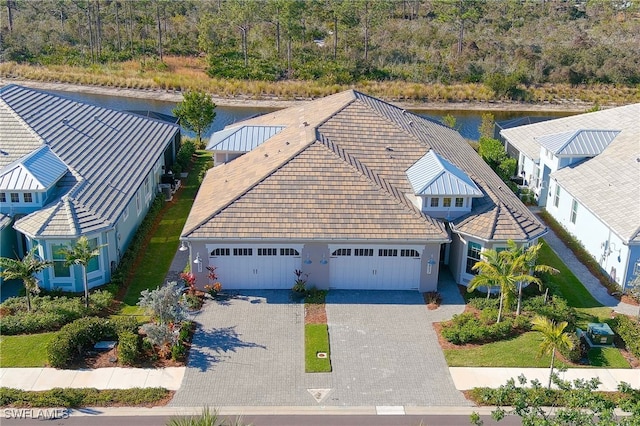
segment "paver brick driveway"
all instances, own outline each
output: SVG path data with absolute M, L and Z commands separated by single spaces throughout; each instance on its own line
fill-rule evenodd
M 289 291 L 247 291 L 225 302 L 209 302 L 195 320 L 199 323 L 183 384 L 169 405 L 176 406 L 303 406 L 307 405 L 358 406 L 386 405 L 433 406 L 470 405 L 454 386 L 431 324 L 435 316 L 447 315 L 445 306 L 433 312 L 427 310 L 420 294 L 416 292 L 372 292 L 330 291 L 327 300 L 327 312 L 331 344 L 333 373 L 310 374 L 304 372 L 303 304 L 288 302 Z M 308 389 L 326 389 L 319 403 Z

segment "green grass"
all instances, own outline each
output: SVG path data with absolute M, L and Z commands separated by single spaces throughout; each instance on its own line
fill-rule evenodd
M 4 336 L 0 337 L 0 366 L 4 368 L 17 367 L 44 367 L 47 362 L 47 354 L 46 347 L 49 342 L 54 339 L 56 332 L 48 332 L 28 335 Z
M 329 343 L 328 326 L 325 324 L 305 324 L 305 371 L 309 373 L 320 372 L 330 372 L 331 370 Z M 321 359 L 317 357 L 317 352 L 327 352 L 327 358 Z
M 444 349 L 445 359 L 450 367 L 507 367 L 540 368 L 549 367 L 551 359 L 549 355 L 545 355 L 539 358 L 537 357 L 539 345 L 542 339 L 538 332 L 527 332 L 513 339 L 495 342 L 468 349 Z M 566 364 L 556 360 L 555 366 L 559 367 Z
M 551 275 L 548 277 L 553 287 L 557 289 L 560 293 L 567 301 L 569 305 L 575 308 L 589 308 L 600 307 L 604 306 L 595 299 L 549 246 L 546 242 L 542 241 L 542 247 L 539 252 L 538 263 L 554 267 L 559 270 L 558 274 Z
M 161 214 L 158 226 L 153 234 L 145 251 L 136 268 L 134 274 L 131 278 L 129 287 L 124 299 L 120 314 L 127 315 L 143 315 L 144 311 L 136 305 L 143 290 L 155 288 L 163 283 L 179 244 L 179 236 L 183 228 L 199 187 L 198 176 L 201 170 L 207 168 L 211 158 L 211 154 L 199 151 L 187 178 L 183 183 L 184 186 L 175 202 L 169 204 Z
M 623 357 L 618 349 L 611 347 L 602 348 L 598 347 L 589 349 L 588 356 L 591 366 L 601 368 L 631 368 L 627 360 Z

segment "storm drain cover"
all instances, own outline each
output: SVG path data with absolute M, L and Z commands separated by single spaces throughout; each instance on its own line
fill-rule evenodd
M 308 391 L 318 403 L 322 401 L 328 394 L 331 390 L 332 389 L 308 389 Z

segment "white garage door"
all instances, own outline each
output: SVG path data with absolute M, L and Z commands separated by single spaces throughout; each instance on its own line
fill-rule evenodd
M 338 289 L 396 290 L 414 290 L 419 288 L 420 276 L 420 252 L 418 248 L 380 247 L 333 246 L 329 248 L 331 253 L 330 270 L 330 287 Z
M 262 245 L 258 246 L 240 245 L 208 245 L 209 257 L 209 265 L 217 268 L 218 281 L 222 284 L 223 289 L 290 289 L 293 285 L 295 278 L 294 271 L 301 268 L 301 246 Z

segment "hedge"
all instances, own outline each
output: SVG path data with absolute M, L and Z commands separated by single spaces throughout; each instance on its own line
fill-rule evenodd
M 133 365 L 139 356 L 141 347 L 141 338 L 139 334 L 126 330 L 118 334 L 118 360 L 125 365 Z
M 86 309 L 80 297 L 66 297 L 36 296 L 31 299 L 32 310 L 27 313 L 26 302 L 26 297 L 16 297 L 8 299 L 0 305 L 3 315 L 0 324 L 0 334 L 5 335 L 28 334 L 57 330 L 66 324 L 84 316 L 96 315 L 112 304 L 113 295 L 106 291 L 99 290 L 90 294 L 90 307 Z
M 444 338 L 453 344 L 480 343 L 486 343 L 505 339 L 521 331 L 530 329 L 530 319 L 523 315 L 519 316 L 514 319 L 507 317 L 499 323 L 487 323 L 490 319 L 495 320 L 491 315 L 487 315 L 480 319 L 476 317 L 473 313 L 462 313 L 464 314 L 454 315 L 451 321 L 443 324 L 441 333 Z
M 58 368 L 65 368 L 77 356 L 81 356 L 85 349 L 106 338 L 115 338 L 127 331 L 133 333 L 137 332 L 138 324 L 135 318 L 120 318 L 107 320 L 102 318 L 94 317 L 84 317 L 64 326 L 58 333 L 55 339 L 50 342 L 47 347 L 47 355 L 49 364 L 53 367 Z
M 171 392 L 163 388 L 141 388 L 100 390 L 93 388 L 56 388 L 45 391 L 25 391 L 18 389 L 0 387 L 0 406 L 26 407 L 55 407 L 76 408 L 90 406 L 96 407 L 117 405 L 130 406 L 150 405 L 163 400 L 169 396 Z
M 623 315 L 617 315 L 616 317 L 608 321 L 609 324 L 615 333 L 619 335 L 625 343 L 628 350 L 636 357 L 640 358 L 640 322 Z

